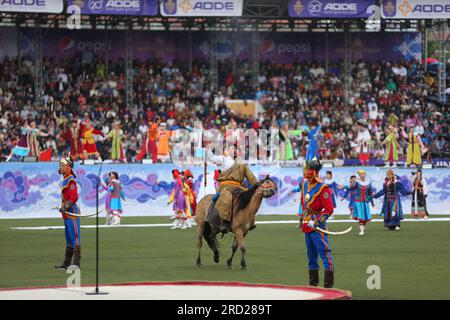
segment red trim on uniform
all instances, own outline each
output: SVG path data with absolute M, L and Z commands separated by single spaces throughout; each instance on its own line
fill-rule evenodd
M 331 257 L 330 257 L 328 252 L 329 250 L 329 248 L 324 238 L 324 234 L 322 233 L 320 233 L 321 239 L 324 245 L 325 245 L 326 251 L 325 250 L 327 258 L 327 259 L 329 263 L 331 271 L 332 270 L 334 269 L 333 264 Z
M 72 220 L 74 224 L 74 228 L 76 243 L 77 246 L 79 246 L 78 233 L 77 227 L 77 223 L 75 219 L 73 220 Z

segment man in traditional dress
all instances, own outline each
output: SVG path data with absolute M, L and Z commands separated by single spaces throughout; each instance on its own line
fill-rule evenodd
M 384 196 L 381 212 L 384 218 L 384 226 L 389 229 L 397 231 L 401 229 L 400 228 L 401 220 L 403 220 L 403 214 L 401 202 L 400 195 L 409 195 L 412 193 L 407 191 L 403 185 L 394 174 L 394 173 L 390 168 L 386 173 L 385 181 L 382 189 L 372 197 L 376 199 L 382 196 Z
M 61 159 L 58 172 L 63 176 L 63 181 L 61 191 L 62 202 L 59 211 L 61 212 L 65 227 L 66 246 L 65 257 L 63 263 L 55 266 L 55 268 L 62 269 L 66 269 L 72 264 L 80 268 L 81 251 L 80 232 L 80 218 L 74 215 L 80 215 L 81 213 L 76 203 L 78 199 L 76 177 L 73 171 L 74 164 L 72 159 L 69 157 Z
M 225 151 L 223 156 L 214 156 L 207 145 L 207 160 L 219 166 L 220 173 L 218 180 L 220 187 L 220 194 L 216 202 L 215 206 L 222 221 L 221 228 L 221 232 L 224 233 L 231 231 L 232 209 L 232 199 L 233 193 L 237 190 L 246 191 L 248 186 L 244 183 L 246 178 L 251 186 L 255 185 L 258 181 L 247 165 L 235 160 L 236 153 L 236 149 L 234 145 L 232 145 Z
M 361 119 L 356 122 L 359 124 L 358 133 L 356 139 L 356 143 L 358 144 L 359 158 L 361 165 L 366 166 L 369 164 L 369 155 L 370 155 L 369 151 L 371 137 L 368 129 L 368 125 L 366 121 L 362 119 Z
M 101 135 L 103 138 L 104 136 L 103 132 L 92 127 L 90 120 L 87 120 L 84 124 L 85 128 L 82 134 L 82 140 L 84 155 L 84 159 L 88 159 L 93 156 L 97 159 L 101 161 L 100 155 L 99 155 L 95 141 L 93 137 L 95 135 Z
M 327 235 L 317 230 L 316 228 L 327 229 L 327 225 L 326 221 L 333 213 L 334 208 L 332 198 L 332 192 L 326 184 L 321 182 L 319 175 L 322 165 L 317 158 L 307 162 L 305 170 L 304 181 L 302 185 L 302 196 L 301 198 L 303 211 L 302 220 L 302 230 L 305 235 L 308 259 L 309 277 L 309 284 L 312 286 L 318 286 L 319 282 L 319 271 L 318 256 L 321 257 L 325 271 L 324 272 L 324 288 L 332 288 L 334 284 L 334 263 Z
M 192 218 L 195 214 L 196 206 L 197 205 L 196 198 L 196 194 L 194 190 L 194 178 L 192 172 L 187 169 L 181 172 L 183 184 L 183 191 L 185 198 L 186 205 L 184 221 L 183 222 L 182 229 L 191 228 L 192 226 Z
M 318 158 L 319 156 L 319 148 L 317 140 L 317 137 L 321 129 L 321 125 L 317 126 L 315 122 L 311 123 L 311 127 L 310 131 L 308 135 L 309 139 L 309 142 L 305 159 L 307 161 L 311 160 L 314 158 Z

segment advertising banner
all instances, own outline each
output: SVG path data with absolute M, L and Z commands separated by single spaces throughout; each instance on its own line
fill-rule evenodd
M 162 16 L 171 16 L 184 17 L 195 16 L 199 17 L 224 16 L 242 16 L 243 10 L 243 0 L 162 0 L 160 4 L 160 11 Z
M 352 33 L 352 59 L 356 61 L 362 59 L 373 62 L 383 59 L 388 60 L 404 60 L 408 61 L 421 59 L 421 34 L 417 32 L 409 33 L 400 33 Z M 260 60 L 265 61 L 273 61 L 280 64 L 289 64 L 295 61 L 314 61 L 323 62 L 326 58 L 324 47 L 325 33 L 310 34 L 306 33 L 260 33 Z M 150 32 L 140 32 L 133 35 L 133 57 L 142 60 L 157 59 L 164 63 L 170 62 L 177 59 L 184 61 L 188 60 L 189 45 L 187 32 L 175 32 L 154 31 Z M 47 57 L 71 58 L 78 54 L 104 56 L 106 47 L 104 32 L 81 30 L 74 31 L 62 30 L 49 30 L 46 34 L 44 40 L 45 45 L 43 55 Z M 252 58 L 252 49 L 251 44 L 252 34 L 248 32 L 239 33 L 236 38 L 232 32 L 220 32 L 218 38 L 217 55 L 219 60 L 233 59 L 233 57 L 240 60 Z M 193 59 L 209 59 L 211 50 L 209 32 L 193 32 L 192 37 Z M 125 57 L 125 32 L 113 31 L 109 33 L 109 58 L 114 60 Z M 340 33 L 333 33 L 328 36 L 329 46 L 329 61 L 336 62 L 344 58 L 344 35 Z M 20 45 L 22 55 L 33 55 L 32 39 L 34 35 L 32 30 L 22 30 Z M 235 39 L 237 44 L 233 45 Z
M 61 198 L 60 193 L 61 177 L 58 173 L 58 163 L 0 163 L 0 218 L 26 218 L 49 217 L 60 218 L 60 212 L 51 208 L 60 204 Z M 188 169 L 194 174 L 194 188 L 198 195 L 198 200 L 206 194 L 215 193 L 213 174 L 208 174 L 207 188 L 203 186 L 204 172 L 202 166 L 180 168 L 173 164 L 158 164 L 154 165 L 136 164 L 104 164 L 101 176 L 102 180 L 111 171 L 118 172 L 126 199 L 124 203 L 124 217 L 131 216 L 168 216 L 173 213 L 172 207 L 166 204 L 173 187 L 172 168 Z M 258 179 L 263 179 L 268 173 L 278 186 L 278 193 L 272 197 L 264 200 L 258 214 L 291 214 L 295 220 L 299 204 L 299 193 L 290 194 L 291 190 L 299 184 L 299 179 L 302 175 L 302 167 L 249 166 Z M 450 198 L 449 191 L 450 177 L 448 169 L 438 169 L 422 170 L 428 186 L 427 208 L 431 215 L 450 214 Z M 95 212 L 96 202 L 96 189 L 99 166 L 75 164 L 74 170 L 77 177 L 79 196 L 78 204 L 84 213 Z M 387 169 L 372 167 L 365 167 L 368 179 L 377 191 L 382 187 Z M 351 177 L 360 167 L 331 168 L 335 181 L 339 184 L 347 185 Z M 411 190 L 412 184 L 408 178 L 412 169 L 395 169 L 394 171 L 407 190 Z M 335 214 L 349 214 L 347 200 L 340 201 L 344 191 L 340 189 Z M 401 200 L 404 214 L 411 214 L 411 196 L 402 196 Z M 107 193 L 104 188 L 99 187 L 99 208 L 104 208 Z M 375 209 L 371 209 L 373 216 L 377 218 L 383 201 L 379 198 L 375 203 Z M 207 170 L 211 173 L 216 167 L 210 165 Z M 325 174 L 325 168 L 321 173 L 322 178 Z
M 0 0 L 0 12 L 12 12 L 35 13 L 61 13 L 63 10 L 63 0 Z
M 345 1 L 327 0 L 290 0 L 288 8 L 289 16 L 295 18 L 315 18 L 319 19 L 326 18 L 368 18 L 374 11 L 373 5 L 375 4 L 375 0 L 349 0 Z
M 450 0 L 382 0 L 382 17 L 388 19 L 450 19 Z
M 158 5 L 157 0 L 68 0 L 68 5 L 75 5 L 81 8 L 81 14 L 92 15 L 123 15 L 146 16 L 156 16 L 158 13 Z

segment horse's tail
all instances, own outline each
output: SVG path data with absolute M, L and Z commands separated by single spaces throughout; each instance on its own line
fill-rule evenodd
M 210 223 L 207 221 L 206 221 L 204 226 L 203 235 L 209 247 L 214 251 L 219 251 L 220 244 L 215 236 L 213 238 L 212 233 L 212 229 Z

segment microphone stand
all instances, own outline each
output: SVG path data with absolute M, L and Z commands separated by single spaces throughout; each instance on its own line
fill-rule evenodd
M 90 292 L 84 293 L 87 295 L 104 295 L 109 294 L 108 292 L 100 291 L 99 290 L 99 207 L 99 186 L 101 177 L 101 173 L 103 164 L 103 159 L 100 164 L 100 168 L 98 174 L 98 178 L 96 188 L 96 285 L 95 290 L 94 292 Z

